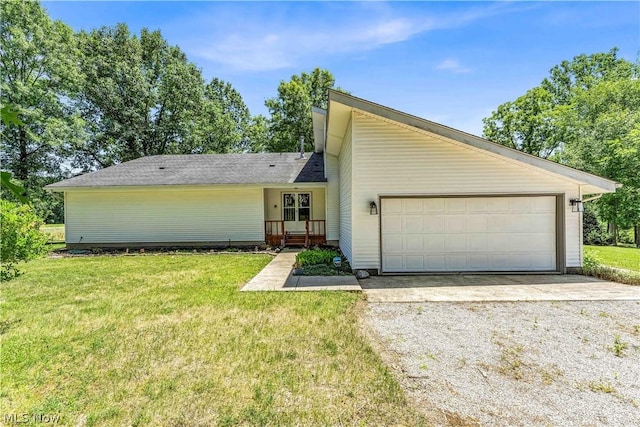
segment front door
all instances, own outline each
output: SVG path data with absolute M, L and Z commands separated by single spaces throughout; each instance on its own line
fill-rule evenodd
M 311 219 L 311 193 L 283 193 L 283 199 L 282 203 L 283 209 L 282 215 L 285 222 L 285 231 L 297 233 L 305 232 L 306 221 Z

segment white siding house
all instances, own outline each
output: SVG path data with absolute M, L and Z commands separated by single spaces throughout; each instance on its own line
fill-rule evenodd
M 313 244 L 325 242 L 338 245 L 354 269 L 366 269 L 374 273 L 391 274 L 442 272 L 563 272 L 582 265 L 582 214 L 573 208 L 586 195 L 616 191 L 615 182 L 513 150 L 475 136 L 335 91 L 330 91 L 327 111 L 312 109 L 315 154 L 283 153 L 146 157 L 50 185 L 47 189 L 65 192 L 66 235 L 68 247 L 149 245 L 282 244 Z
M 339 156 L 340 208 L 340 246 L 354 269 L 366 269 L 376 273 L 404 273 L 482 271 L 564 271 L 582 265 L 582 213 L 572 211 L 571 201 L 589 194 L 615 191 L 617 183 L 498 145 L 486 140 L 338 92 L 331 91 L 325 126 L 325 148 L 328 154 Z M 375 202 L 378 212 L 371 214 L 370 202 Z

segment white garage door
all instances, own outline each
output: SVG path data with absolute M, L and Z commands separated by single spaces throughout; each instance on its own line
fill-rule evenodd
M 518 197 L 382 198 L 381 205 L 382 272 L 395 272 L 507 271 L 547 271 L 556 270 L 556 213 L 554 196 L 527 196 Z

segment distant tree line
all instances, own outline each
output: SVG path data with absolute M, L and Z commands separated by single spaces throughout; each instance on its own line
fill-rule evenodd
M 169 45 L 160 32 L 144 29 L 138 34 L 132 34 L 125 23 L 76 33 L 61 21 L 52 21 L 40 3 L 33 1 L 3 1 L 0 5 L 0 52 L 1 102 L 4 114 L 12 114 L 22 122 L 21 126 L 2 125 L 1 169 L 12 173 L 15 182 L 23 186 L 36 212 L 49 222 L 63 222 L 61 195 L 44 192 L 43 186 L 77 173 L 94 170 L 147 155 L 279 151 L 298 151 L 299 135 L 305 135 L 309 149 L 312 145 L 311 105 L 326 107 L 328 89 L 334 87 L 334 76 L 328 71 L 317 68 L 311 72 L 293 76 L 290 82 L 281 81 L 277 96 L 265 101 L 271 117 L 251 115 L 239 92 L 229 83 L 217 78 L 206 83 L 199 68 L 188 60 L 179 47 Z M 5 191 L 2 198 L 14 197 Z

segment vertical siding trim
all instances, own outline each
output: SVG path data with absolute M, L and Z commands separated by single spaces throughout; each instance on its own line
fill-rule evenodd
M 339 241 L 340 248 L 347 259 L 352 266 L 354 265 L 353 252 L 353 228 L 352 205 L 353 183 L 353 144 L 352 129 L 353 119 L 351 119 L 346 131 L 339 155 L 339 168 L 338 173 L 340 181 L 339 189 L 340 193 L 339 202 L 339 216 L 340 220 Z

